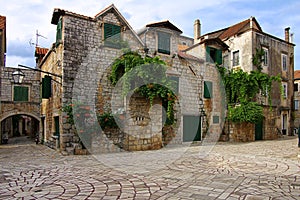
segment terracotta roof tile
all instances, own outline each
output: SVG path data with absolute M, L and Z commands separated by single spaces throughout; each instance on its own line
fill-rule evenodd
M 40 47 L 36 47 L 35 53 L 36 57 L 38 55 L 46 55 L 46 53 L 47 53 L 49 49 Z
M 300 79 L 300 70 L 295 70 L 294 73 L 294 79 L 297 80 L 295 79 Z
M 204 60 L 188 54 L 181 51 L 178 51 L 178 56 L 182 58 L 188 59 L 200 62 L 202 62 L 203 64 Z
M 178 47 L 178 51 L 182 51 L 187 49 L 189 46 L 185 45 L 180 45 L 179 43 Z
M 246 20 L 241 22 L 230 27 L 222 33 L 219 37 L 219 38 L 223 40 L 235 35 L 247 25 L 250 23 L 250 19 L 248 19 Z
M 4 16 L 0 16 L 0 29 L 5 29 L 6 25 L 6 17 Z
M 177 31 L 181 33 L 183 33 L 180 29 L 170 22 L 171 21 L 166 20 L 166 21 L 157 22 L 145 25 L 147 26 L 145 27 L 161 27 Z

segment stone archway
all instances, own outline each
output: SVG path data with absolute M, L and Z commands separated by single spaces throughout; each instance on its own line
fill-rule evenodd
M 0 143 L 2 144 L 19 142 L 24 139 L 33 139 L 39 134 L 40 124 L 40 120 L 38 117 L 31 113 L 15 112 L 10 112 L 0 118 L 1 141 Z

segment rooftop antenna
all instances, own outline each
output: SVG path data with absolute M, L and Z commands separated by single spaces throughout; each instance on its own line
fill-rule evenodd
M 31 38 L 29 42 L 30 46 L 32 45 L 36 45 L 34 46 L 37 47 L 39 46 L 38 41 L 39 37 L 41 37 L 47 39 L 46 37 L 40 34 L 39 33 L 37 29 L 36 32 L 36 42 L 35 43 L 31 41 L 33 40 Z

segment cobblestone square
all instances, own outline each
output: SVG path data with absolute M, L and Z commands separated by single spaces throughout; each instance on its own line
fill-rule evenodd
M 76 156 L 65 156 L 45 146 L 32 143 L 0 145 L 1 168 L 0 173 L 0 199 L 168 199 L 172 200 L 183 199 L 244 199 L 248 200 L 273 199 L 300 199 L 300 150 L 297 146 L 297 136 L 286 136 L 280 140 L 259 141 L 248 143 L 218 143 L 205 154 L 201 153 L 202 145 L 194 146 L 181 146 L 165 148 L 153 151 L 111 153 L 100 155 Z

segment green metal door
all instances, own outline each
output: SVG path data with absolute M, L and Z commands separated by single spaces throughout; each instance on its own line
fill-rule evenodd
M 183 142 L 200 141 L 201 139 L 201 120 L 200 116 L 192 116 L 187 115 L 183 116 Z
M 255 124 L 255 140 L 262 140 L 263 138 L 263 121 L 259 121 L 259 122 Z

